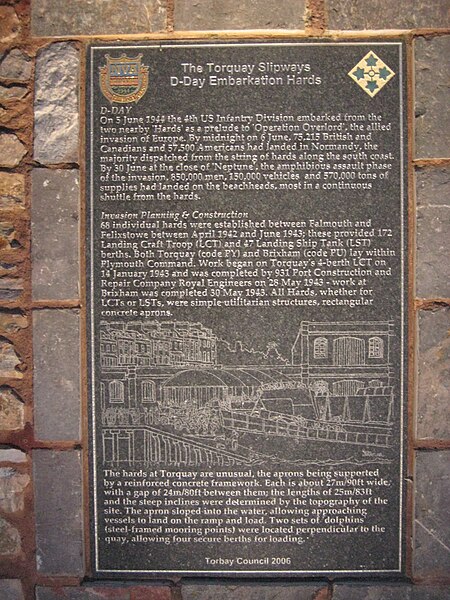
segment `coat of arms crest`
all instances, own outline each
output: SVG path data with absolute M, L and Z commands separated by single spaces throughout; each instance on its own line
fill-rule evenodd
M 106 61 L 106 65 L 99 68 L 100 74 L 100 86 L 103 94 L 110 102 L 123 103 L 138 102 L 146 92 L 148 85 L 148 66 L 141 64 L 142 54 L 140 54 L 135 57 L 128 57 L 125 53 L 115 58 L 105 54 Z

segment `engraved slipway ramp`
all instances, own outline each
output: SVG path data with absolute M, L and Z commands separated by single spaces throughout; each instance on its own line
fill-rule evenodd
M 114 464 L 139 462 L 169 464 L 198 464 L 205 463 L 220 466 L 224 466 L 248 463 L 247 459 L 240 456 L 224 450 L 215 449 L 207 445 L 148 426 L 133 428 L 125 426 L 105 429 L 103 433 L 103 442 L 105 453 L 105 464 Z

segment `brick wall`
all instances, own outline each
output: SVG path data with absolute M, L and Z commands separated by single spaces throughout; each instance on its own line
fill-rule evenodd
M 113 598 L 123 600 L 291 599 L 302 600 L 440 600 L 449 597 L 450 576 L 449 523 L 447 501 L 449 489 L 450 269 L 450 118 L 447 109 L 449 95 L 450 21 L 448 0 L 281 0 L 13 0 L 0 0 L 0 598 L 7 600 L 37 600 Z M 406 37 L 410 50 L 411 145 L 409 159 L 412 215 L 417 247 L 411 259 L 416 278 L 415 297 L 411 305 L 416 341 L 410 357 L 416 362 L 415 393 L 411 399 L 411 501 L 409 509 L 409 582 L 362 582 L 192 583 L 168 582 L 90 583 L 85 580 L 83 549 L 82 455 L 85 449 L 82 434 L 83 354 L 81 344 L 83 325 L 82 241 L 78 232 L 84 208 L 81 201 L 83 165 L 79 104 L 85 46 L 91 36 L 191 37 L 197 35 L 220 35 L 223 30 L 234 30 L 236 36 L 262 30 L 269 35 L 351 35 L 368 36 L 394 29 Z

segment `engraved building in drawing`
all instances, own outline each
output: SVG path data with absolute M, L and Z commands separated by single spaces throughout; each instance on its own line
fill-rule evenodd
M 292 350 L 292 363 L 300 367 L 302 381 L 313 391 L 318 415 L 325 419 L 339 418 L 344 421 L 372 422 L 391 423 L 393 415 L 393 390 L 391 385 L 392 367 L 390 342 L 393 332 L 393 323 L 386 321 L 364 322 L 303 322 Z
M 197 323 L 175 321 L 167 322 L 152 321 L 148 322 L 113 323 L 115 324 L 101 323 L 101 367 L 130 366 L 170 366 L 179 367 L 192 365 L 199 366 L 208 366 L 216 364 L 217 360 L 216 347 L 216 339 L 211 330 Z
M 211 330 L 199 324 L 179 321 L 159 322 L 148 322 L 108 323 L 103 321 L 100 325 L 100 362 L 103 374 L 101 385 L 101 403 L 103 408 L 113 407 L 130 409 L 142 407 L 153 413 L 159 400 L 159 390 L 162 383 L 181 369 L 191 367 L 215 367 L 217 360 L 216 338 Z

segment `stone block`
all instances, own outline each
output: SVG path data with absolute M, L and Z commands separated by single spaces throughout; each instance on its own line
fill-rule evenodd
M 15 101 L 14 98 L 4 101 L 4 106 L 0 106 L 0 126 L 3 128 L 16 131 L 21 130 L 28 133 L 30 130 L 30 114 L 27 90 L 25 90 L 23 98 Z M 24 90 L 24 87 L 19 89 Z
M 334 30 L 396 29 L 433 28 L 448 27 L 450 22 L 449 6 L 447 0 L 434 0 L 430 2 L 426 0 L 398 0 L 394 2 L 387 2 L 383 0 L 373 0 L 369 3 L 365 0 L 328 0 L 328 28 Z
M 437 586 L 439 585 L 431 586 L 425 586 L 421 585 L 419 586 L 411 586 L 411 591 L 408 600 L 448 600 L 449 596 L 449 591 L 448 586 Z
M 374 583 L 370 585 L 364 584 L 358 584 L 337 584 L 333 586 L 333 600 L 410 600 L 410 586 L 405 584 L 380 584 Z
M 32 62 L 29 56 L 20 50 L 18 49 L 14 49 L 7 53 L 0 54 L 0 78 L 9 79 L 17 81 L 27 81 L 31 77 L 32 67 Z
M 24 506 L 24 491 L 30 481 L 29 475 L 25 473 L 21 473 L 12 468 L 6 467 L 0 467 L 0 510 L 10 513 L 14 513 L 23 510 Z
M 22 429 L 24 425 L 24 405 L 15 392 L 9 386 L 2 386 L 0 389 L 0 430 L 12 431 Z
M 16 39 L 20 32 L 20 23 L 16 13 L 13 7 L 9 6 L 0 6 L 0 39 L 3 44 L 10 43 Z
M 252 585 L 248 584 L 244 585 L 234 584 L 223 585 L 217 584 L 207 585 L 182 585 L 182 596 L 183 600 L 221 600 L 328 600 L 328 585 L 317 583 L 299 583 L 291 585 L 269 584 L 256 583 Z
M 146 585 L 135 585 L 132 583 L 118 583 L 115 585 L 105 585 L 99 582 L 94 584 L 86 583 L 79 587 L 60 587 L 56 588 L 46 587 L 36 587 L 36 600 L 175 600 L 175 596 L 169 586 L 155 585 L 150 584 Z
M 34 370 L 33 375 L 35 437 L 41 440 L 78 440 L 80 436 L 80 414 L 81 410 L 80 389 L 80 328 L 78 311 L 64 310 L 40 310 L 34 312 L 33 325 Z
M 17 265 L 11 264 L 13 263 L 0 262 L 0 277 L 3 277 L 7 275 L 13 275 L 18 272 L 17 271 Z
M 21 540 L 20 535 L 16 528 L 11 525 L 7 520 L 0 516 L 0 556 L 11 558 L 17 556 L 21 551 Z
M 78 141 L 79 131 L 79 100 L 78 96 L 79 76 L 79 52 L 74 44 L 66 42 L 60 42 L 49 45 L 38 53 L 36 62 L 35 83 L 35 101 L 34 105 L 35 115 L 34 158 L 37 162 L 44 164 L 69 163 L 77 162 L 79 157 Z M 65 12 L 68 8 L 68 3 L 62 3 L 61 7 Z M 56 21 L 54 13 L 50 17 Z
M 59 0 L 34 0 L 32 7 L 32 34 L 36 36 L 92 35 L 121 34 L 132 34 L 147 33 L 166 30 L 166 0 L 110 0 L 106 3 L 102 0 L 92 0 L 88 2 L 84 0 L 73 0 L 69 3 L 63 3 Z
M 46 587 L 36 587 L 36 600 L 131 600 L 129 589 L 121 589 L 113 587 L 106 587 L 99 585 L 84 586 L 79 588 L 73 588 L 67 587 L 54 589 Z M 147 600 L 154 600 L 150 595 Z
M 22 86 L 6 86 L 0 84 L 0 102 L 3 103 L 12 101 L 16 101 L 24 98 L 28 92 L 27 88 Z
M 175 600 L 175 598 L 172 594 L 171 588 L 166 586 L 167 587 L 152 585 L 145 586 L 131 587 L 130 594 L 131 600 Z
M 440 168 L 438 169 L 424 169 L 419 171 L 417 175 L 417 242 L 416 295 L 421 298 L 450 297 L 450 255 L 448 242 L 450 234 L 450 168 Z
M 73 299 L 79 296 L 79 173 L 74 170 L 58 170 L 34 169 L 32 175 L 32 208 L 31 212 L 32 228 L 32 292 L 34 300 L 51 299 Z
M 23 291 L 23 281 L 21 278 L 7 277 L 0 277 L 0 301 L 11 301 L 15 300 L 20 297 Z
M 22 379 L 23 375 L 18 368 L 21 364 L 21 360 L 16 353 L 13 344 L 4 338 L 0 338 L 0 377 L 15 379 Z
M 25 178 L 23 174 L 0 172 L 0 210 L 18 208 L 23 209 L 25 201 Z
M 9 275 L 13 275 L 18 272 L 17 271 L 17 265 L 11 264 L 13 263 L 0 262 L 0 277 L 3 277 Z
M 450 85 L 448 74 L 450 67 L 450 35 L 432 38 L 417 38 L 414 43 L 415 55 L 415 89 L 416 95 L 415 118 L 415 126 L 416 158 L 450 157 L 450 114 L 448 110 Z
M 284 0 L 281 10 L 279 2 L 262 2 L 258 0 L 242 0 L 238 2 L 231 0 L 177 0 L 175 4 L 174 23 L 175 30 L 215 30 L 226 29 L 230 30 L 253 29 L 276 29 L 280 28 L 295 29 L 304 29 L 304 22 L 305 4 L 304 0 Z
M 28 320 L 25 315 L 18 311 L 0 311 L 0 332 L 15 333 L 27 327 L 28 327 Z
M 82 511 L 82 493 L 81 454 L 77 451 L 66 451 L 34 450 L 32 455 L 35 498 L 36 542 L 36 551 L 37 569 L 39 573 L 49 575 L 66 575 L 81 576 L 83 572 Z
M 16 232 L 14 226 L 11 222 L 5 221 L 0 221 L 0 250 L 4 251 L 4 249 L 8 251 L 20 247 L 20 243 L 18 241 L 16 236 Z
M 20 580 L 14 579 L 0 579 L 0 597 L 4 600 L 24 600 L 24 596 L 22 586 Z
M 448 499 L 450 495 L 450 451 L 417 451 L 416 456 L 415 479 L 416 488 L 415 497 L 414 549 L 413 576 L 418 578 L 427 577 L 448 577 L 450 570 L 450 553 L 449 549 L 450 535 L 450 521 L 448 517 Z
M 26 453 L 22 451 L 15 448 L 2 447 L 0 450 L 0 463 L 23 463 L 27 462 L 27 457 Z
M 0 167 L 10 168 L 14 168 L 18 166 L 26 154 L 27 151 L 25 147 L 15 134 L 9 133 L 0 133 Z
M 429 311 L 420 311 L 419 316 L 418 394 L 417 411 L 416 436 L 422 439 L 431 439 L 446 440 L 450 439 L 449 417 L 450 379 L 450 308 L 446 307 L 433 312 Z
M 406 583 L 379 584 L 375 583 L 369 584 L 335 584 L 332 600 L 448 600 L 448 590 L 441 586 L 420 586 L 408 584 Z

